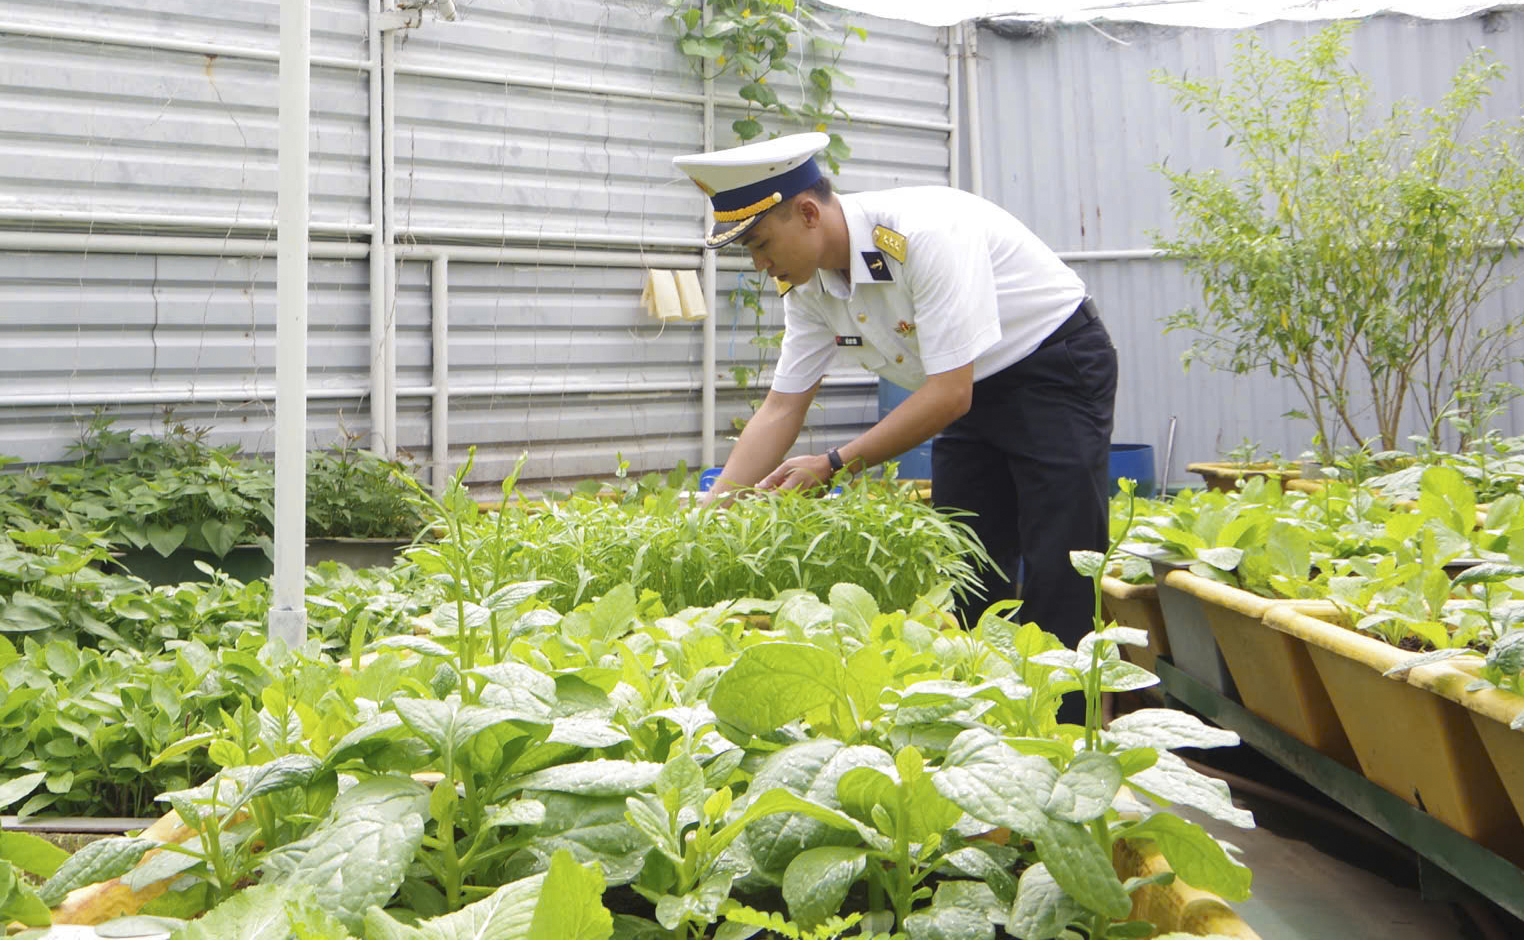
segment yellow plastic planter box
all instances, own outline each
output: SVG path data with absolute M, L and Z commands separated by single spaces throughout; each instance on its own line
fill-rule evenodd
M 1269 599 L 1184 571 L 1171 573 L 1171 585 L 1198 598 L 1245 708 L 1322 754 L 1354 768 L 1357 758 L 1305 644 L 1299 637 L 1269 628 L 1261 621 L 1273 606 L 1293 603 Z
M 1170 884 L 1153 884 L 1140 888 L 1132 894 L 1129 920 L 1147 920 L 1155 925 L 1157 936 L 1174 932 L 1197 936 L 1219 936 L 1244 940 L 1258 940 L 1259 935 L 1249 927 L 1229 905 L 1219 897 L 1175 879 Z M 1145 839 L 1119 839 L 1113 845 L 1113 868 L 1121 880 L 1154 875 L 1171 870 L 1169 864 L 1152 841 Z M 1117 796 L 1118 801 L 1131 803 L 1134 799 L 1130 790 L 1124 783 Z M 1138 819 L 1138 813 L 1124 810 L 1123 819 Z
M 1414 655 L 1385 643 L 1305 614 L 1287 605 L 1272 606 L 1263 617 L 1266 626 L 1304 640 L 1365 777 L 1505 858 L 1524 858 L 1524 826 L 1484 749 L 1480 737 L 1465 708 L 1403 680 L 1387 678 L 1382 673 Z
M 1300 478 L 1300 468 L 1283 466 L 1267 463 L 1244 464 L 1221 462 L 1199 462 L 1187 464 L 1187 471 L 1200 475 L 1210 489 L 1228 492 L 1237 492 L 1239 481 L 1256 476 L 1275 477 L 1283 481 Z
M 1122 653 L 1130 661 L 1152 672 L 1156 672 L 1156 661 L 1159 656 L 1169 656 L 1170 652 L 1157 586 L 1153 584 L 1131 584 L 1107 575 L 1102 580 L 1102 605 L 1107 618 L 1123 626 L 1145 630 L 1150 638 L 1147 648 L 1128 645 L 1122 647 Z
M 1190 886 L 1177 879 L 1169 885 L 1152 884 L 1133 892 L 1130 920 L 1146 920 L 1154 923 L 1158 934 L 1178 932 L 1194 936 L 1217 936 L 1246 940 L 1259 940 L 1259 935 L 1221 898 Z M 1120 840 L 1114 844 L 1113 861 L 1115 870 L 1123 881 L 1133 877 L 1142 877 L 1169 870 L 1167 862 L 1152 843 L 1146 840 Z
M 1510 724 L 1524 709 L 1524 697 L 1499 689 L 1467 691 L 1467 686 L 1477 678 L 1476 670 L 1480 665 L 1480 657 L 1460 659 L 1418 667 L 1408 674 L 1409 683 L 1464 707 L 1502 784 L 1518 814 L 1524 818 L 1524 731 L 1511 730 Z
M 165 893 L 178 876 L 174 876 L 133 891 L 119 877 L 73 890 L 52 912 L 53 925 L 92 925 L 138 913 L 146 904 Z M 142 837 L 163 843 L 180 844 L 195 836 L 195 830 L 182 824 L 177 814 L 172 811 L 143 831 Z M 167 851 L 157 847 L 146 854 L 145 859 Z

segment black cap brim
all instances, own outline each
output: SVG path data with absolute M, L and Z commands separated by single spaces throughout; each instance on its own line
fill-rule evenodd
M 712 250 L 719 249 L 740 237 L 752 228 L 766 214 L 768 210 L 742 220 L 730 222 L 716 222 L 705 240 L 705 247 Z

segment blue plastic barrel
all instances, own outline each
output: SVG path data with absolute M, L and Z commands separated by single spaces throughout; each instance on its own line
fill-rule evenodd
M 1109 461 L 1109 477 L 1111 481 L 1111 495 L 1116 495 L 1119 490 L 1117 480 L 1123 476 L 1136 480 L 1135 494 L 1144 497 L 1153 497 L 1156 490 L 1153 446 L 1145 444 L 1122 443 L 1111 445 Z
M 913 479 L 930 480 L 932 473 L 931 441 L 929 440 L 896 458 L 899 464 L 898 475 L 899 479 Z M 884 379 L 880 378 L 878 382 L 878 403 L 880 420 L 913 393 L 906 389 Z

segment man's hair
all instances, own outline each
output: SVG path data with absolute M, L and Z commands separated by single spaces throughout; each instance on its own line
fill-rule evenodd
M 821 176 L 818 180 L 802 191 L 771 210 L 783 220 L 787 220 L 792 216 L 794 203 L 799 197 L 808 194 L 813 196 L 822 203 L 829 204 L 833 198 L 833 187 L 829 177 Z

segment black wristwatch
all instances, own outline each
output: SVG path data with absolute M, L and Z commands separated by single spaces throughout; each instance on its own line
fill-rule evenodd
M 845 466 L 844 462 L 839 453 L 838 449 L 833 447 L 827 451 L 828 460 L 833 473 L 841 471 Z

